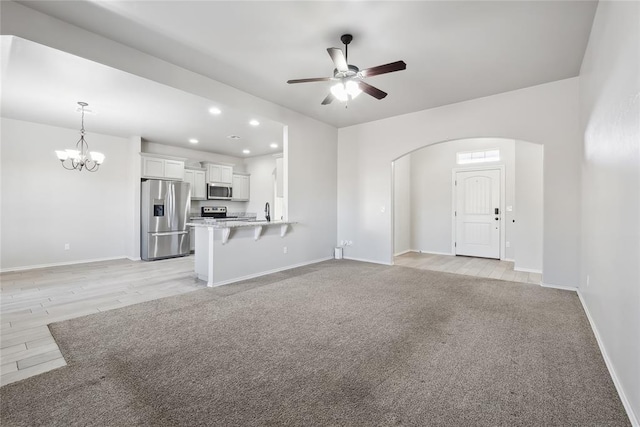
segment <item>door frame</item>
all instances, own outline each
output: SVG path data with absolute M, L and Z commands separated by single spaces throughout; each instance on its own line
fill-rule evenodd
M 506 193 L 505 164 L 499 165 L 476 166 L 464 167 L 460 167 L 452 168 L 451 192 L 452 200 L 451 218 L 452 224 L 451 247 L 451 254 L 456 256 L 456 214 L 456 186 L 455 184 L 457 172 L 467 172 L 493 170 L 499 170 L 500 174 L 500 234 L 499 257 L 500 261 L 505 259 L 506 225 L 506 217 L 505 213 L 506 199 Z

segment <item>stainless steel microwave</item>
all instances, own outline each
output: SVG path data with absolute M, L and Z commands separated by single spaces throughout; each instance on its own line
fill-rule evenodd
M 231 184 L 223 183 L 207 183 L 207 200 L 231 200 L 232 196 L 232 188 Z

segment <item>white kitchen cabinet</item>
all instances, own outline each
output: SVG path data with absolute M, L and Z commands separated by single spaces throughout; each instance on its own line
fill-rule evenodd
M 243 174 L 233 174 L 233 193 L 232 201 L 249 201 L 250 197 L 250 176 Z
M 205 171 L 195 171 L 195 187 L 194 185 L 195 191 L 195 196 L 191 196 L 200 199 L 206 199 L 206 176 Z
M 186 169 L 184 172 L 184 182 L 186 182 L 190 184 L 191 192 L 191 198 L 193 198 L 194 197 L 195 177 L 194 175 L 195 171 Z
M 229 166 L 214 164 L 207 164 L 207 182 L 212 183 L 227 183 L 232 184 L 233 167 Z
M 232 183 L 232 179 L 233 169 L 232 167 L 224 166 L 223 165 L 221 173 L 222 178 L 221 182 L 226 183 Z
M 170 160 L 166 159 L 165 162 L 165 171 L 164 175 L 166 179 L 184 180 L 184 161 Z
M 184 181 L 191 183 L 191 199 L 204 200 L 206 199 L 206 182 L 205 171 L 201 170 L 185 169 L 184 174 Z
M 184 180 L 184 161 L 148 156 L 142 156 L 142 178 L 149 178 L 166 179 L 175 180 Z

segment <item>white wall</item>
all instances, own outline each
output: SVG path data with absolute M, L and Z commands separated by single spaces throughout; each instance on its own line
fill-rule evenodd
M 257 213 L 258 218 L 264 218 L 265 203 L 269 202 L 272 219 L 276 219 L 274 216 L 275 195 L 274 194 L 274 185 L 276 165 L 276 158 L 272 155 L 267 155 L 245 159 L 246 172 L 251 174 L 250 181 L 250 200 L 247 204 L 246 211 Z
M 409 155 L 396 160 L 393 164 L 394 177 L 394 209 L 393 213 L 394 223 L 394 254 L 401 254 L 412 250 L 411 239 L 412 228 L 411 225 L 412 220 L 411 211 L 411 159 Z
M 142 163 L 140 157 L 142 142 L 141 137 L 135 136 L 129 138 L 127 146 L 129 167 L 126 174 L 127 184 L 127 191 L 125 192 L 127 199 L 127 205 L 125 209 L 129 214 L 129 219 L 127 223 L 127 229 L 125 237 L 126 254 L 129 259 L 136 260 L 140 259 L 140 206 L 141 188 L 139 184 L 142 173 Z
M 515 140 L 515 203 L 513 219 L 515 221 L 513 231 L 515 243 L 513 256 L 514 262 L 514 269 L 524 271 L 543 272 L 543 206 L 544 202 L 543 189 L 543 146 L 523 141 Z
M 497 165 L 505 165 L 505 205 L 514 206 L 515 178 L 516 174 L 514 156 L 515 147 L 513 140 L 494 138 L 475 138 L 447 142 L 428 146 L 410 154 L 411 163 L 412 233 L 412 248 L 419 251 L 452 255 L 452 169 L 457 168 L 473 169 L 473 165 L 457 165 L 456 160 L 456 152 L 483 150 L 496 148 L 500 150 L 501 161 L 477 165 L 481 167 Z M 513 234 L 514 225 L 512 221 L 514 212 L 503 212 L 505 224 L 506 238 L 511 244 L 503 258 L 512 259 L 516 243 Z
M 91 150 L 104 153 L 107 159 L 97 172 L 81 172 L 65 170 L 55 155 L 54 150 L 73 148 L 79 137 L 79 129 L 67 129 L 28 122 L 1 118 L 1 228 L 2 232 L 0 269 L 6 270 L 101 259 L 125 257 L 130 249 L 126 245 L 133 215 L 131 208 L 133 197 L 129 187 L 131 174 L 130 145 L 127 139 L 92 133 L 89 127 L 86 138 Z M 63 248 L 67 242 L 70 246 L 69 251 Z
M 213 80 L 169 63 L 98 35 L 37 12 L 14 2 L 0 2 L 0 28 L 3 34 L 17 36 L 128 72 L 220 103 L 234 109 L 250 111 L 253 115 L 282 123 L 288 127 L 288 133 L 285 137 L 285 175 L 289 179 L 284 188 L 288 198 L 288 219 L 300 222 L 288 240 L 289 250 L 287 256 L 269 261 L 269 267 L 277 268 L 331 257 L 336 241 L 337 219 L 335 214 L 336 210 L 337 162 L 337 130 L 333 127 Z M 232 272 L 239 277 L 243 274 L 242 265 Z M 129 236 L 132 241 L 138 237 Z
M 530 141 L 544 145 L 544 282 L 548 284 L 577 286 L 579 273 L 578 259 L 580 226 L 579 193 L 580 147 L 578 133 L 578 79 L 574 78 L 492 96 L 340 129 L 338 139 L 338 237 L 352 240 L 354 245 L 345 249 L 345 257 L 369 260 L 382 263 L 392 263 L 393 242 L 391 238 L 392 221 L 390 216 L 392 161 L 412 151 L 430 144 L 457 139 L 480 137 L 498 137 Z
M 638 425 L 640 414 L 640 66 L 640 3 L 600 1 L 596 14 L 580 77 L 581 103 L 581 124 L 584 140 L 582 162 L 582 240 L 580 294 L 592 321 L 619 390 L 632 420 Z

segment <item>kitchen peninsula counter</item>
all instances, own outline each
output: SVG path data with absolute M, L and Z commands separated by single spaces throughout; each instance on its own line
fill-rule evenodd
M 284 225 L 295 224 L 295 222 L 287 221 L 277 221 L 255 220 L 226 220 L 222 221 L 210 220 L 204 220 L 187 223 L 187 226 L 202 227 L 206 228 L 211 227 L 215 229 L 234 228 L 242 228 L 263 226 Z
M 295 222 L 290 221 L 242 220 L 223 221 L 205 220 L 204 221 L 190 222 L 186 224 L 195 228 L 195 271 L 199 279 L 206 281 L 208 288 L 255 276 L 265 272 L 269 268 L 261 269 L 261 264 L 270 259 L 287 256 L 286 237 Z

